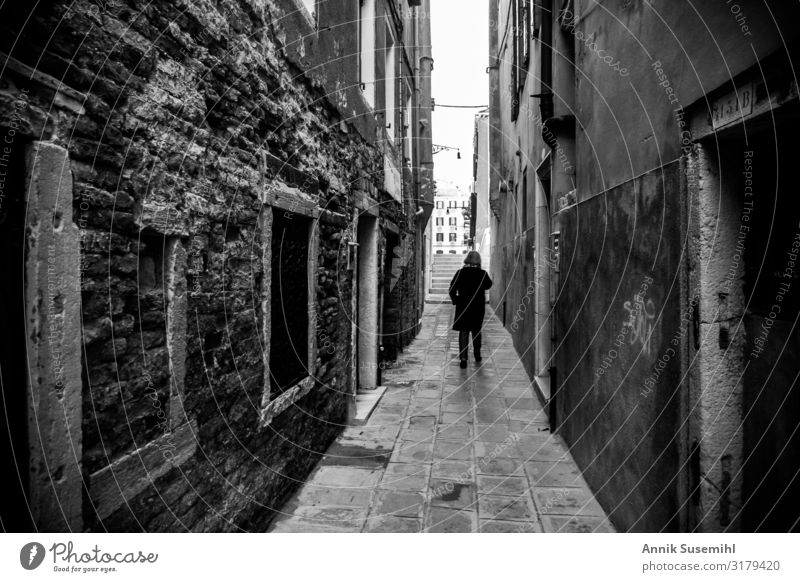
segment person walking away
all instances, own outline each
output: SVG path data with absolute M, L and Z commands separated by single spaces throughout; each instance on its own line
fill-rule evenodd
M 492 282 L 489 276 L 481 267 L 481 257 L 477 251 L 471 251 L 465 256 L 464 267 L 456 272 L 450 284 L 449 293 L 452 302 L 455 306 L 455 316 L 452 330 L 459 332 L 459 346 L 460 368 L 466 368 L 470 332 L 472 335 L 472 344 L 476 363 L 481 361 L 481 332 L 485 311 L 485 291 L 492 287 Z

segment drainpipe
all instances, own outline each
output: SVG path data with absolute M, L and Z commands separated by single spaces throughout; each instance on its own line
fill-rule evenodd
M 423 210 L 423 215 L 418 220 L 423 230 L 427 224 L 433 211 L 434 201 L 434 174 L 432 134 L 432 92 L 431 75 L 434 63 L 432 55 L 430 18 L 427 17 L 430 13 L 430 0 L 421 0 L 420 11 L 425 17 L 419 19 L 418 24 L 419 69 L 418 112 L 419 157 L 419 188 L 420 206 Z
M 500 161 L 502 157 L 501 112 L 502 110 L 499 81 L 500 72 L 499 67 L 499 0 L 489 0 L 489 64 L 488 68 L 490 92 L 489 99 L 489 138 L 490 144 L 489 149 L 490 153 L 489 184 L 489 202 L 492 212 L 496 219 L 500 218 L 499 212 L 500 194 L 500 176 L 504 175 L 500 166 Z

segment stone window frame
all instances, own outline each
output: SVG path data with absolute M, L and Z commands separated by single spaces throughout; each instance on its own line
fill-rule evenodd
M 269 190 L 266 195 L 259 220 L 261 235 L 262 254 L 261 258 L 263 271 L 261 295 L 262 331 L 263 388 L 259 418 L 259 426 L 264 429 L 279 415 L 310 392 L 315 384 L 315 364 L 317 357 L 317 274 L 319 247 L 319 219 L 321 212 L 316 203 L 303 197 L 296 191 L 291 193 L 280 190 Z M 298 215 L 308 220 L 309 237 L 307 269 L 308 279 L 307 309 L 308 317 L 308 350 L 307 365 L 308 375 L 273 399 L 271 392 L 270 367 L 271 325 L 272 237 L 273 209 L 280 210 Z
M 24 279 L 25 326 L 28 382 L 24 388 L 27 396 L 28 468 L 30 481 L 26 491 L 31 517 L 37 529 L 83 529 L 82 500 L 83 479 L 79 461 L 83 456 L 82 405 L 83 387 L 81 375 L 82 351 L 80 285 L 80 233 L 73 216 L 73 181 L 69 151 L 53 143 L 19 137 L 16 145 L 8 125 L 0 124 L 6 136 L 12 138 L 7 147 L 23 147 L 23 191 L 18 193 L 26 201 Z

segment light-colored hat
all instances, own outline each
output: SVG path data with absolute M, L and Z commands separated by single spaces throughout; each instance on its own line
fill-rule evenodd
M 465 266 L 470 264 L 480 266 L 481 264 L 481 257 L 478 252 L 473 250 L 468 253 L 464 261 Z

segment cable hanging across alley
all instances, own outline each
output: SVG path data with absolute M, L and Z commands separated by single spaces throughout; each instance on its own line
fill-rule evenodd
M 440 104 L 434 101 L 434 107 L 452 108 L 473 109 L 473 108 L 478 109 L 483 109 L 488 108 L 488 105 L 458 105 L 444 104 Z

